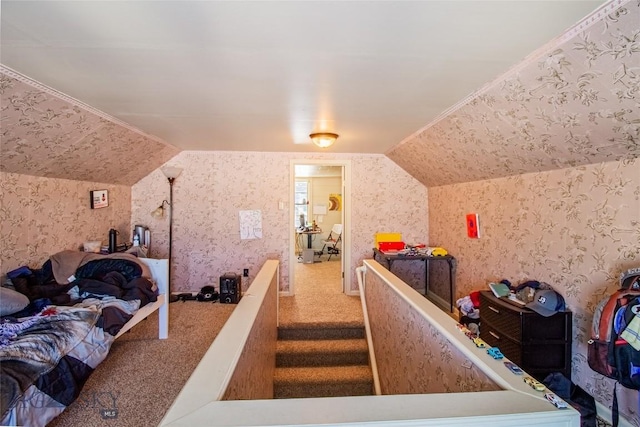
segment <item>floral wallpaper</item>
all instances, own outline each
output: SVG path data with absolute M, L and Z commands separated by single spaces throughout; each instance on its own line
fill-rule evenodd
M 22 266 L 38 268 L 52 255 L 66 249 L 79 250 L 85 241 L 102 241 L 103 245 L 108 245 L 108 232 L 111 227 L 119 231 L 119 239 L 129 233 L 131 216 L 131 188 L 127 186 L 48 178 L 0 172 L 0 233 L 2 237 L 0 245 L 0 277 L 4 276 L 6 272 Z M 90 190 L 108 190 L 109 206 L 104 208 L 90 209 Z
M 375 274 L 366 274 L 366 300 L 382 394 L 411 394 L 469 392 L 500 390 L 502 389 L 454 346 L 431 324 Z
M 390 158 L 428 187 L 488 179 L 638 157 L 640 153 L 640 123 L 638 116 L 640 85 L 640 0 L 610 2 L 562 36 L 540 49 L 508 72 L 470 96 L 437 119 L 387 152 Z
M 274 274 L 262 304 L 250 332 L 242 352 L 239 356 L 237 363 L 221 400 L 241 400 L 272 399 L 274 394 L 273 380 L 276 366 L 276 353 L 278 306 L 277 274 Z
M 574 319 L 573 334 L 572 381 L 581 386 L 606 406 L 611 406 L 614 383 L 588 368 L 586 357 L 594 308 L 598 301 L 619 287 L 619 274 L 628 268 L 640 266 L 640 159 L 635 159 L 468 183 L 429 188 L 430 219 L 429 224 L 430 243 L 446 246 L 457 257 L 457 299 L 475 290 L 487 289 L 487 283 L 505 278 L 516 284 L 529 280 L 545 281 L 563 295 Z M 618 387 L 618 396 L 621 413 L 639 425 L 638 392 Z M 467 238 L 465 215 L 471 212 L 479 214 L 480 239 Z
M 346 159 L 351 161 L 352 172 L 350 217 L 351 229 L 351 264 L 352 288 L 357 289 L 355 269 L 366 258 L 371 258 L 375 232 L 387 231 L 401 232 L 408 241 L 426 241 L 428 234 L 427 189 L 383 155 L 274 153 L 186 151 L 173 158 L 170 165 L 183 168 L 181 175 L 174 181 L 172 248 L 173 267 L 172 290 L 199 290 L 202 286 L 217 283 L 221 275 L 228 272 L 241 273 L 244 268 L 250 268 L 250 277 L 241 279 L 244 290 L 267 258 L 280 259 L 281 290 L 289 291 L 289 247 L 296 243 L 290 219 L 290 159 Z M 149 227 L 151 234 L 151 253 L 153 257 L 168 257 L 168 217 L 160 219 L 152 218 L 150 212 L 159 206 L 163 199 L 169 199 L 169 184 L 159 168 L 132 187 L 132 224 L 141 224 Z M 254 240 L 241 240 L 239 229 L 239 210 L 261 210 L 263 238 Z M 285 202 L 285 210 L 278 209 L 279 201 Z
M 73 179 L 79 181 L 102 182 L 130 186 L 178 153 L 178 149 L 139 131 L 107 115 L 28 78 L 0 64 L 0 88 L 2 124 L 0 152 L 0 171 L 55 178 Z

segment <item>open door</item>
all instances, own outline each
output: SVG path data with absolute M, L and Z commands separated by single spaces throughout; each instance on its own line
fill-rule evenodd
M 296 295 L 296 280 L 301 279 L 296 277 L 296 268 L 299 263 L 329 262 L 333 264 L 338 256 L 328 260 L 327 246 L 322 243 L 334 224 L 342 224 L 342 231 L 339 247 L 340 251 L 338 267 L 342 283 L 342 292 L 352 296 L 358 293 L 351 290 L 351 276 L 346 273 L 351 271 L 350 237 L 350 172 L 351 164 L 349 160 L 321 160 L 299 159 L 291 161 L 290 168 L 291 191 L 290 202 L 290 237 L 289 290 L 288 295 Z M 321 232 L 313 234 L 314 222 Z M 323 255 L 318 255 L 324 246 Z M 320 182 L 331 182 L 331 184 L 320 184 Z

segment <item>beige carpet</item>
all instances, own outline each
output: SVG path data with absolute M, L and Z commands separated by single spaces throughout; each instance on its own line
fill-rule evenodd
M 342 325 L 347 326 L 364 326 L 363 315 L 359 297 L 346 295 L 342 292 L 341 283 L 340 259 L 334 255 L 330 261 L 326 261 L 326 255 L 322 257 L 323 261 L 312 264 L 296 263 L 295 268 L 295 296 L 289 297 L 280 297 L 280 325 L 286 327 L 307 325 L 326 326 Z
M 77 400 L 49 425 L 57 427 L 128 426 L 136 427 L 157 426 L 198 363 L 236 306 L 225 304 L 190 301 L 170 303 L 170 322 L 169 339 L 158 340 L 158 324 L 157 311 L 115 342 L 108 356 L 90 377 Z M 113 419 L 103 419 L 100 411 L 104 409 L 117 409 L 117 416 Z

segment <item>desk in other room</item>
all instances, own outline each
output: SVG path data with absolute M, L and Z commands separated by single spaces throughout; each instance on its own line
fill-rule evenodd
M 307 235 L 307 249 L 312 249 L 312 239 L 313 235 L 320 234 L 323 232 L 320 230 L 315 230 L 303 231 L 299 229 L 296 229 L 296 234 L 297 232 L 298 236 Z

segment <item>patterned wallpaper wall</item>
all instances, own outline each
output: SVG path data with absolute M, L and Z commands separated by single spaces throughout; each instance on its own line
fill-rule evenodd
M 640 265 L 640 160 L 621 161 L 470 183 L 429 188 L 429 208 L 432 213 L 429 223 L 430 242 L 446 246 L 458 259 L 457 298 L 479 289 L 487 289 L 487 283 L 505 278 L 516 284 L 530 279 L 547 282 L 563 295 L 574 318 L 573 338 L 572 379 L 605 405 L 611 405 L 613 382 L 593 372 L 588 366 L 586 357 L 593 312 L 598 301 L 618 287 L 619 274 L 622 270 Z M 621 412 L 631 419 L 640 420 L 637 392 L 618 387 Z M 472 212 L 479 213 L 480 239 L 467 238 L 465 215 Z
M 238 360 L 223 396 L 220 400 L 244 400 L 273 399 L 274 393 L 274 380 L 276 364 L 276 350 L 278 318 L 278 303 L 277 274 L 274 274 L 265 296 L 263 303 L 260 307 Z
M 38 269 L 52 255 L 62 250 L 68 249 L 77 250 L 87 241 L 101 240 L 104 245 L 108 244 L 108 232 L 111 227 L 117 229 L 121 236 L 127 235 L 130 227 L 131 211 L 131 191 L 129 186 L 46 178 L 0 172 L 0 233 L 2 237 L 0 245 L 0 278 L 7 272 L 23 265 Z M 90 190 L 108 190 L 109 206 L 105 208 L 90 209 Z
M 352 169 L 351 244 L 351 266 L 352 286 L 356 287 L 355 269 L 364 258 L 371 258 L 375 232 L 400 232 L 410 241 L 426 241 L 428 234 L 427 189 L 383 155 L 322 154 L 235 152 L 190 152 L 181 153 L 170 161 L 171 165 L 182 167 L 183 171 L 174 183 L 173 290 L 199 290 L 202 286 L 218 282 L 220 276 L 227 272 L 241 273 L 243 268 L 250 267 L 250 281 L 267 258 L 276 257 L 281 260 L 281 289 L 289 290 L 289 251 L 294 242 L 294 232 L 290 220 L 290 159 L 346 159 L 351 161 Z M 169 184 L 159 168 L 132 187 L 132 223 L 149 226 L 152 236 L 151 252 L 153 257 L 168 257 L 168 218 L 158 219 L 150 217 L 150 212 L 169 196 Z M 263 239 L 241 241 L 239 229 L 239 210 L 262 210 Z M 285 210 L 278 210 L 278 201 L 285 201 Z
M 440 332 L 378 276 L 373 272 L 366 275 L 366 298 L 376 359 L 380 380 L 382 394 L 415 394 L 438 393 L 474 392 L 498 390 L 502 389 L 458 349 Z
M 95 109 L 0 65 L 0 112 L 2 116 L 2 143 L 0 147 L 0 171 L 47 177 L 127 185 L 133 184 L 179 152 L 176 148 L 141 132 Z
M 517 66 L 446 112 L 438 119 L 388 151 L 388 156 L 428 187 L 481 180 L 623 159 L 629 159 L 640 156 L 640 123 L 638 117 L 640 86 L 640 0 L 610 2 L 561 37 L 538 50 Z

